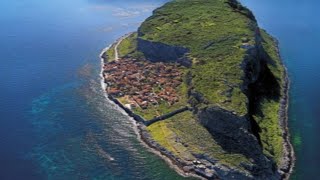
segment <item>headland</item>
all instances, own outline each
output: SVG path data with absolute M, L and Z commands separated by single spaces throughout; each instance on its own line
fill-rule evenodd
M 289 79 L 279 53 L 277 41 L 263 30 L 259 28 L 253 14 L 235 0 L 211 1 L 201 0 L 190 1 L 171 1 L 153 12 L 155 13 L 143 23 L 136 33 L 131 33 L 121 38 L 108 49 L 101 54 L 102 62 L 102 75 L 108 97 L 123 109 L 136 120 L 139 134 L 144 143 L 167 158 L 185 175 L 194 175 L 207 179 L 288 179 L 294 163 L 294 155 L 288 132 L 287 118 Z

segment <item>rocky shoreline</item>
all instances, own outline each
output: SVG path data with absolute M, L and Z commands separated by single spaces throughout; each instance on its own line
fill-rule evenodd
M 115 98 L 113 96 L 109 95 L 105 92 L 108 99 L 124 111 L 129 117 L 133 118 L 134 122 L 135 122 L 136 130 L 139 140 L 152 152 L 158 155 L 163 159 L 178 173 L 182 176 L 187 177 L 195 177 L 201 179 L 217 179 L 212 177 L 212 175 L 207 175 L 203 173 L 199 170 L 200 171 L 192 171 L 184 169 L 185 166 L 188 166 L 186 162 L 175 156 L 169 151 L 153 140 L 149 133 L 146 129 L 146 125 L 145 124 L 146 120 L 141 117 L 133 112 L 125 106 Z M 101 83 L 104 91 L 107 86 L 107 84 L 103 76 L 103 64 L 108 63 L 108 59 L 105 53 L 112 45 L 110 45 L 102 51 L 100 55 L 101 61 L 101 71 L 100 75 L 102 79 L 101 78 Z M 118 40 L 113 44 L 118 43 L 122 40 L 125 36 L 124 36 Z
M 286 179 L 285 180 L 289 179 L 293 171 L 295 160 L 295 156 L 294 149 L 291 143 L 290 138 L 290 134 L 288 124 L 288 118 L 289 98 L 290 82 L 287 69 L 283 61 L 282 61 L 282 65 L 284 68 L 284 73 L 283 77 L 284 79 L 282 96 L 280 100 L 280 109 L 279 113 L 280 119 L 280 125 L 282 128 L 283 134 L 282 134 L 284 141 L 283 145 L 284 149 L 283 156 L 282 158 L 280 167 L 278 168 L 282 173 L 282 179 Z M 277 47 L 277 53 L 280 59 L 283 60 L 282 59 L 280 54 L 279 47 L 279 42 L 274 38 L 275 43 L 276 41 Z
M 126 112 L 126 114 L 133 118 L 136 123 L 137 133 L 139 138 L 143 144 L 147 147 L 154 153 L 158 155 L 164 159 L 171 167 L 177 171 L 180 175 L 189 177 L 191 176 L 196 177 L 202 179 L 219 179 L 214 172 L 215 169 L 209 173 L 206 173 L 206 168 L 203 168 L 202 165 L 208 165 L 201 162 L 206 161 L 210 164 L 212 163 L 205 158 L 200 158 L 192 164 L 181 159 L 172 154 L 172 153 L 153 140 L 148 131 L 146 130 L 145 119 L 131 111 L 130 109 L 125 106 L 115 98 L 110 95 L 106 94 L 106 97 L 114 103 L 119 107 Z M 290 135 L 288 127 L 288 111 L 289 93 L 289 80 L 286 68 L 284 64 L 282 64 L 285 69 L 284 75 L 283 90 L 281 99 L 280 110 L 280 124 L 282 128 L 284 141 L 283 145 L 284 147 L 284 155 L 281 161 L 281 164 L 278 170 L 281 174 L 281 179 L 289 179 L 290 175 L 292 172 L 294 165 L 295 158 L 293 148 L 290 142 Z M 101 68 L 102 88 L 106 89 L 107 85 L 103 76 L 103 65 L 108 62 L 108 58 L 106 54 L 105 54 L 108 49 L 109 48 L 105 48 L 100 55 L 101 59 Z M 114 43 L 117 44 L 127 36 L 123 36 Z M 225 168 L 227 167 L 220 167 L 217 163 L 216 165 L 216 169 Z M 280 58 L 279 48 L 278 53 Z
M 106 98 L 107 98 L 116 105 L 124 111 L 129 117 L 133 118 L 138 138 L 142 143 L 145 147 L 147 147 L 150 151 L 159 156 L 167 162 L 170 166 L 172 168 L 179 174 L 182 176 L 187 177 L 195 177 L 201 179 L 210 179 L 209 177 L 204 175 L 204 174 L 193 172 L 186 172 L 183 168 L 186 163 L 183 163 L 182 160 L 177 157 L 176 157 L 170 152 L 164 148 L 159 144 L 152 139 L 150 135 L 146 129 L 146 125 L 143 123 L 147 121 L 140 116 L 134 113 L 115 98 L 105 92 L 107 85 L 103 76 L 103 64 L 108 63 L 108 59 L 105 54 L 108 49 L 114 44 L 119 43 L 122 39 L 126 37 L 127 36 L 123 36 L 123 37 L 118 39 L 117 41 L 106 48 L 102 51 L 100 55 L 101 61 L 101 74 L 100 72 L 101 80 L 101 84 L 103 89 L 106 94 Z

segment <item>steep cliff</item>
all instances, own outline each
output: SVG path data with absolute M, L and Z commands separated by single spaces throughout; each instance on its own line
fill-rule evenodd
M 137 46 L 137 50 L 143 53 L 146 59 L 153 62 L 173 62 L 177 62 L 187 67 L 190 67 L 192 63 L 190 59 L 188 59 L 187 54 L 189 51 L 188 49 L 183 47 L 177 46 L 173 46 L 169 45 L 159 42 L 153 42 L 145 40 L 141 38 L 138 38 L 137 41 L 138 42 Z
M 286 109 L 281 104 L 281 98 L 286 96 L 287 86 L 286 73 L 279 55 L 276 41 L 264 31 L 259 28 L 253 13 L 235 0 L 175 0 L 154 11 L 153 15 L 141 25 L 135 38 L 136 47 L 133 53 L 123 55 L 138 58 L 133 54 L 138 54 L 140 58 L 153 62 L 176 63 L 180 64 L 184 77 L 182 85 L 176 88 L 180 98 L 179 103 L 172 105 L 164 103 L 156 105 L 145 110 L 139 109 L 132 110 L 146 119 L 173 111 L 186 106 L 192 106 L 192 113 L 186 112 L 174 116 L 165 121 L 157 122 L 151 125 L 147 129 L 153 139 L 168 152 L 177 158 L 186 172 L 193 171 L 208 178 L 235 179 L 277 179 L 286 178 L 288 171 L 283 167 L 288 166 L 286 159 L 290 156 L 286 152 L 286 136 L 283 113 Z

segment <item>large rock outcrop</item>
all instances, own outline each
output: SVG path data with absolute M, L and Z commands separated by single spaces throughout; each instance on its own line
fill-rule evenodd
M 205 134 L 207 138 L 202 138 L 213 144 L 215 149 L 203 148 L 204 140 L 200 146 L 196 141 L 200 138 L 195 135 L 195 139 L 190 136 L 181 137 L 177 134 L 177 139 L 185 139 L 185 144 L 192 141 L 195 148 L 184 147 L 188 153 L 199 155 L 198 159 L 209 161 L 216 175 L 222 179 L 279 179 L 283 178 L 280 165 L 290 170 L 289 165 L 281 165 L 278 158 L 282 156 L 281 141 L 285 136 L 281 137 L 280 122 L 284 119 L 287 101 L 280 102 L 280 98 L 286 93 L 287 87 L 283 86 L 285 72 L 281 60 L 275 53 L 274 42 L 270 42 L 271 37 L 259 28 L 255 18 L 251 11 L 244 7 L 236 0 L 214 0 L 210 1 L 204 0 L 196 1 L 183 0 L 170 2 L 155 11 L 153 16 L 147 19 L 138 30 L 137 45 L 137 51 L 141 52 L 146 59 L 152 62 L 177 62 L 187 67 L 184 80 L 185 86 L 182 96 L 188 98 L 184 105 L 192 107 L 193 113 L 191 117 L 202 129 L 198 129 L 190 134 Z M 186 129 L 176 127 L 168 127 L 167 131 L 173 129 L 172 134 L 176 134 L 175 128 L 182 132 Z M 229 155 L 239 155 L 236 163 L 230 162 Z M 214 151 L 224 153 L 224 157 Z M 179 159 L 186 160 L 182 154 Z M 174 145 L 180 141 L 170 142 Z M 281 123 L 283 129 L 287 125 Z M 216 160 L 210 162 L 210 158 L 214 160 L 216 155 Z M 282 103 L 281 108 L 276 105 Z M 198 150 L 194 154 L 194 149 Z
M 274 160 L 264 154 L 259 133 L 261 131 L 259 126 L 253 117 L 257 110 L 258 102 L 260 96 L 267 96 L 271 94 L 272 97 L 276 97 L 280 96 L 280 88 L 278 82 L 268 68 L 266 64 L 271 60 L 261 44 L 262 40 L 259 29 L 257 29 L 254 43 L 249 43 L 245 39 L 240 47 L 246 50 L 246 54 L 243 59 L 241 66 L 244 72 L 243 82 L 241 89 L 248 99 L 248 111 L 246 115 L 242 116 L 214 105 L 210 105 L 197 111 L 197 116 L 199 121 L 212 135 L 216 142 L 226 151 L 230 153 L 242 154 L 251 160 L 252 164 L 248 164 L 242 163 L 242 166 L 252 174 L 255 179 L 280 179 L 281 175 L 277 170 L 277 166 Z
M 267 157 L 263 154 L 262 149 L 257 138 L 252 132 L 252 128 L 251 123 L 248 117 L 244 116 L 240 117 L 232 113 L 217 107 L 208 107 L 200 110 L 197 115 L 201 124 L 202 124 L 209 130 L 216 142 L 218 142 L 224 150 L 230 153 L 240 154 L 244 154 L 247 158 L 251 160 L 254 165 L 242 164 L 243 167 L 250 172 L 255 177 L 261 179 L 279 179 L 280 175 L 276 171 L 276 166 L 272 160 Z
M 147 60 L 154 62 L 177 62 L 187 67 L 190 67 L 192 63 L 190 59 L 187 56 L 188 52 L 189 54 L 189 49 L 183 47 L 177 46 L 168 45 L 160 42 L 154 42 L 142 39 L 143 38 L 138 38 L 137 40 L 138 44 L 137 47 L 138 51 L 142 52 Z

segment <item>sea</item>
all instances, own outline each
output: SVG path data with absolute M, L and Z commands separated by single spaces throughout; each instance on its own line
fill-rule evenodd
M 89 179 L 100 180 L 128 180 L 141 179 L 164 180 L 189 179 L 178 174 L 164 161 L 141 144 L 137 137 L 134 124 L 118 107 L 106 99 L 100 83 L 100 60 L 99 55 L 102 50 L 124 34 L 137 30 L 141 22 L 151 15 L 152 11 L 166 2 L 166 0 L 59 0 L 52 1 L 34 0 L 24 1 L 18 0 L 0 0 L 0 157 L 0 180 L 40 180 L 44 179 L 57 180 Z M 296 166 L 292 179 L 313 179 L 320 176 L 320 156 L 318 152 L 320 145 L 320 122 L 316 119 L 320 116 L 319 106 L 320 98 L 319 94 L 320 58 L 318 51 L 320 39 L 319 2 L 315 0 L 298 1 L 294 0 L 277 1 L 273 0 L 241 0 L 255 13 L 260 25 L 279 40 L 282 55 L 291 79 L 289 121 L 291 137 L 297 156 Z
M 294 146 L 296 158 L 295 168 L 291 179 L 311 180 L 320 179 L 320 173 L 320 115 L 320 53 L 319 49 L 320 35 L 320 12 L 317 7 L 320 7 L 320 1 L 314 0 L 284 0 L 280 1 L 274 0 L 262 0 L 258 1 L 250 0 L 241 0 L 241 2 L 253 11 L 261 27 L 265 29 L 272 35 L 278 39 L 280 47 L 281 54 L 284 62 L 287 67 L 291 83 L 290 87 L 289 122 L 289 127 L 291 136 L 291 140 Z

